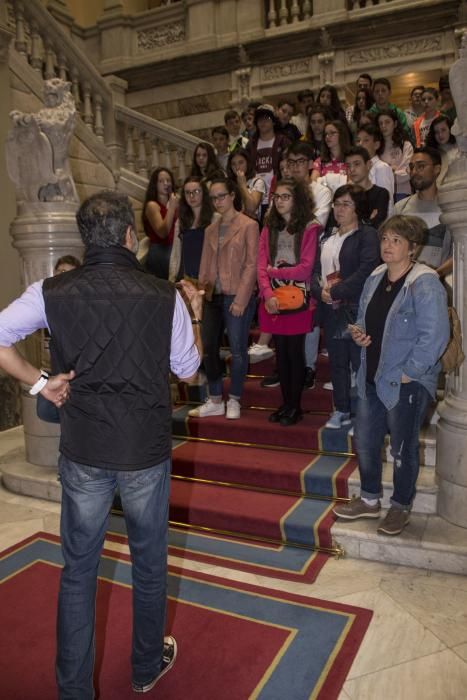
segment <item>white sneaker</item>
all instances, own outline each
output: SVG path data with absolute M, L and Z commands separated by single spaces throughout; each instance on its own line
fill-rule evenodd
M 327 382 L 323 384 L 323 389 L 331 391 L 333 390 L 333 386 L 332 382 Z
M 254 364 L 266 360 L 270 358 L 274 355 L 274 351 L 268 346 L 255 343 L 248 349 L 249 363 Z
M 208 398 L 205 403 L 193 409 L 189 410 L 188 415 L 192 417 L 202 418 L 210 416 L 223 416 L 225 412 L 225 406 L 223 401 L 219 402 L 215 402 Z
M 240 403 L 234 398 L 229 398 L 226 405 L 226 419 L 240 419 Z
M 331 416 L 327 422 L 326 421 L 325 427 L 331 429 L 339 429 L 343 427 L 351 424 L 350 413 L 346 413 L 338 411 L 335 411 Z

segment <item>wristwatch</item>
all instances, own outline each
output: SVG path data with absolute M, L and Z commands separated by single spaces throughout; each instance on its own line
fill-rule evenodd
M 41 370 L 41 373 L 37 381 L 30 387 L 29 394 L 33 396 L 38 394 L 45 386 L 47 383 L 49 378 L 49 374 L 45 370 Z

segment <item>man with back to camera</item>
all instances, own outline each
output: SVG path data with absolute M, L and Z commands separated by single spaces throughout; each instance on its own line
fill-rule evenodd
M 435 269 L 441 278 L 451 273 L 453 264 L 452 255 L 452 240 L 451 235 L 445 224 L 440 221 L 441 210 L 438 203 L 437 179 L 441 169 L 441 156 L 438 150 L 428 147 L 415 148 L 409 166 L 411 187 L 415 190 L 415 194 L 396 203 L 393 214 L 413 215 L 423 219 L 428 230 L 428 236 L 417 257 L 418 262 L 422 262 Z
M 33 284 L 0 315 L 0 368 L 31 387 L 30 394 L 40 393 L 60 407 L 61 429 L 59 471 L 62 486 L 61 543 L 64 561 L 58 603 L 56 676 L 60 700 L 92 700 L 95 639 L 95 603 L 98 566 L 114 494 L 118 485 L 123 506 L 132 558 L 133 598 L 132 688 L 136 693 L 147 693 L 176 660 L 177 647 L 174 637 L 164 637 L 167 569 L 167 531 L 171 444 L 171 403 L 169 369 L 185 381 L 193 380 L 200 362 L 199 323 L 202 311 L 202 296 L 192 285 L 183 285 L 195 317 L 193 324 L 183 301 L 173 285 L 145 272 L 136 259 L 138 244 L 132 207 L 127 197 L 116 192 L 100 192 L 82 203 L 76 217 L 85 249 L 84 262 L 80 268 Z M 52 368 L 59 373 L 51 378 L 34 367 L 18 353 L 13 344 L 41 327 L 50 329 Z

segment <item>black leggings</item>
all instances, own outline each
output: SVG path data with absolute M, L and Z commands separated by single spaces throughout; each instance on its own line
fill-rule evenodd
M 302 394 L 305 376 L 305 355 L 304 350 L 305 334 L 297 335 L 273 335 L 276 352 L 277 367 L 283 400 L 284 407 L 288 409 L 300 409 L 301 394 Z

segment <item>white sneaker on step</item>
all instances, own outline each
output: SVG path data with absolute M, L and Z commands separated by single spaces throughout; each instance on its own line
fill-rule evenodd
M 188 415 L 192 417 L 202 418 L 210 416 L 223 416 L 225 413 L 225 406 L 223 401 L 215 402 L 208 398 L 205 403 L 193 409 L 189 410 Z
M 248 350 L 249 363 L 254 364 L 266 360 L 270 358 L 274 355 L 274 352 L 269 346 L 256 343 L 253 343 Z
M 226 419 L 240 419 L 240 403 L 234 398 L 229 398 L 226 405 Z

